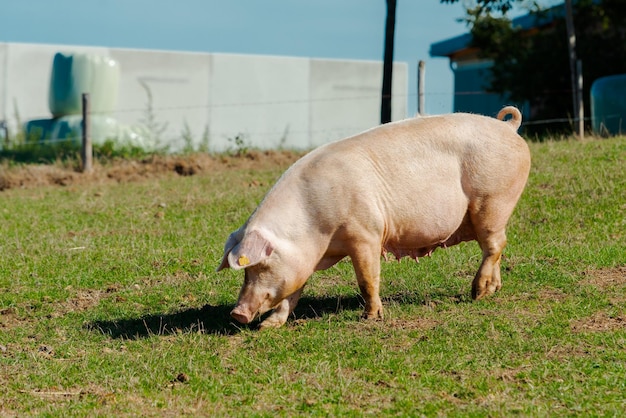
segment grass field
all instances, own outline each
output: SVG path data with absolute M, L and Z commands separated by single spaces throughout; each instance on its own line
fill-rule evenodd
M 501 291 L 484 301 L 472 302 L 469 286 L 481 259 L 477 243 L 466 243 L 435 254 L 416 263 L 407 259 L 383 264 L 382 296 L 387 316 L 381 321 L 360 321 L 362 304 L 349 260 L 312 276 L 294 316 L 280 329 L 261 332 L 232 323 L 228 315 L 236 300 L 244 276 L 231 270 L 215 273 L 227 235 L 245 220 L 285 166 L 272 169 L 234 168 L 188 176 L 166 175 L 136 182 L 95 181 L 70 185 L 11 189 L 0 192 L 0 416 L 343 416 L 382 415 L 423 416 L 621 416 L 626 408 L 626 138 L 530 143 L 533 161 L 529 183 L 509 225 Z

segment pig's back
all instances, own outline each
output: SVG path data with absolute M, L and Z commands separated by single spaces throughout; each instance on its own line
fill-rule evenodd
M 503 174 L 527 144 L 506 123 L 492 118 L 465 114 L 409 119 L 377 127 L 355 136 L 319 147 L 302 158 L 288 169 L 266 197 L 257 214 L 261 218 L 271 217 L 275 223 L 280 219 L 281 229 L 292 231 L 300 230 L 304 224 L 328 233 L 342 225 L 356 230 L 367 228 L 385 231 L 386 240 L 404 242 L 409 235 L 415 241 L 409 245 L 424 245 L 444 239 L 456 230 L 466 213 L 469 200 L 477 193 L 486 194 L 505 183 L 507 176 Z
M 511 183 L 512 168 L 528 149 L 523 140 L 504 122 L 491 118 L 467 114 L 454 114 L 445 116 L 410 119 L 377 127 L 356 136 L 329 144 L 314 151 L 303 160 L 298 174 L 307 185 L 307 193 L 318 217 L 328 214 L 327 224 L 331 227 L 339 222 L 354 225 L 357 229 L 376 225 L 385 232 L 385 240 L 411 246 L 432 244 L 447 239 L 461 224 L 471 199 L 497 192 Z

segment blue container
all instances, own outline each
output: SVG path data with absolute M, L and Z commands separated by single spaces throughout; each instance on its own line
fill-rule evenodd
M 596 79 L 592 85 L 590 93 L 591 99 L 591 105 L 592 125 L 594 133 L 602 135 L 618 135 L 626 133 L 626 74 L 621 74 Z
M 26 136 L 26 141 L 33 143 L 47 144 L 59 141 L 65 141 L 70 140 L 76 144 L 80 144 L 82 140 L 82 116 L 75 115 L 71 115 L 60 118 L 30 120 L 24 124 L 24 129 Z

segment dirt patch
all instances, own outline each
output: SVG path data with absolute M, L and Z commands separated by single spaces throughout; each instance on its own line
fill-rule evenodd
M 389 319 L 385 325 L 395 329 L 399 329 L 412 331 L 416 330 L 423 331 L 428 331 L 433 329 L 441 325 L 441 320 L 434 319 L 421 317 L 422 318 L 402 319 Z
M 74 183 L 79 178 L 79 174 L 69 168 L 58 165 L 27 165 L 16 167 L 0 167 L 0 191 L 13 188 L 36 187 L 51 185 L 55 185 L 66 186 Z
M 0 166 L 0 191 L 15 188 L 31 188 L 45 186 L 66 186 L 96 182 L 133 182 L 172 174 L 184 176 L 188 176 L 232 169 L 252 169 L 256 170 L 280 167 L 287 167 L 304 154 L 303 152 L 267 150 L 269 151 L 251 151 L 237 155 L 226 155 L 192 154 L 183 156 L 165 155 L 156 155 L 140 160 L 119 159 L 102 163 L 95 161 L 93 173 L 85 174 L 78 172 L 76 167 L 66 164 L 58 163 L 47 165 L 32 165 L 10 166 L 6 164 Z
M 5 329 L 5 330 L 14 328 L 22 324 L 25 321 L 19 316 L 17 307 L 8 307 L 0 310 L 0 330 Z
M 584 277 L 579 283 L 583 285 L 593 286 L 605 294 L 613 306 L 618 306 L 626 301 L 626 266 L 619 266 L 612 268 L 606 268 L 595 270 L 589 270 L 583 273 Z M 607 332 L 626 329 L 626 314 L 621 309 L 616 312 L 598 311 L 594 315 L 571 322 L 570 327 L 573 332 Z
M 622 287 L 626 286 L 626 266 L 620 266 L 613 268 L 608 268 L 596 270 L 589 270 L 584 273 L 585 279 L 581 280 L 581 284 L 590 285 L 594 286 L 601 290 L 612 290 L 618 287 Z
M 518 324 L 524 328 L 533 328 L 545 320 L 545 317 L 551 313 L 555 304 L 565 303 L 570 296 L 560 289 L 549 286 L 546 286 L 539 289 L 535 292 L 529 292 L 515 293 L 504 296 L 499 296 L 503 302 L 511 303 L 509 307 L 507 308 L 511 319 L 515 319 Z
M 592 357 L 597 349 L 594 345 L 579 339 L 574 343 L 569 342 L 562 345 L 557 344 L 553 346 L 545 353 L 545 357 L 552 360 L 563 361 L 570 361 L 574 358 Z
M 618 305 L 626 302 L 626 266 L 620 266 L 613 268 L 607 268 L 596 270 L 589 270 L 583 273 L 585 277 L 580 283 L 584 285 L 593 286 L 606 295 L 612 304 Z
M 52 313 L 48 317 L 53 318 L 57 318 L 72 312 L 80 312 L 85 311 L 97 305 L 104 296 L 117 290 L 106 289 L 105 291 L 87 289 L 73 292 L 72 296 L 62 301 L 55 302 L 44 298 L 44 302 L 55 306 Z M 33 321 L 29 311 L 33 308 L 27 304 L 22 305 L 0 309 L 0 330 L 9 330 Z
M 62 309 L 59 310 L 63 314 L 71 312 L 80 312 L 85 311 L 97 305 L 100 301 L 104 293 L 108 293 L 110 291 L 103 292 L 99 290 L 87 289 L 75 291 L 77 292 L 62 305 Z
M 497 368 L 491 371 L 489 374 L 499 380 L 506 382 L 516 382 L 527 383 L 528 378 L 524 375 L 531 370 L 531 366 L 527 364 L 516 367 L 504 368 Z
M 573 332 L 607 332 L 626 329 L 626 315 L 622 314 L 616 315 L 610 315 L 604 311 L 600 311 L 589 317 L 574 321 L 570 325 Z
M 568 295 L 560 289 L 548 286 L 539 290 L 537 298 L 542 301 L 562 302 L 567 299 Z

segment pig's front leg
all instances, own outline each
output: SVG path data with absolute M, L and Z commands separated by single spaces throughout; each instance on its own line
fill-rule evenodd
M 369 245 L 360 245 L 351 256 L 361 294 L 365 301 L 365 306 L 363 316 L 364 319 L 379 319 L 383 317 L 383 307 L 379 296 L 380 274 L 380 247 Z
M 269 317 L 264 320 L 259 326 L 259 330 L 270 328 L 277 328 L 283 325 L 295 308 L 298 302 L 304 287 L 302 287 L 290 296 L 282 300 Z

